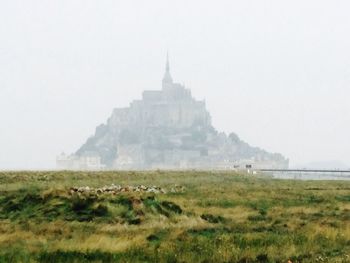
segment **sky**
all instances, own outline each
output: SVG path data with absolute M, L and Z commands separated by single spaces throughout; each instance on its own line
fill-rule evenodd
M 96 126 L 107 121 L 113 108 L 128 106 L 131 101 L 140 98 L 143 90 L 160 89 L 165 63 L 166 52 L 169 51 L 171 73 L 174 80 L 186 84 L 196 99 L 205 99 L 214 127 L 220 131 L 237 133 L 244 141 L 272 152 L 279 152 L 290 159 L 291 166 L 320 161 L 339 161 L 350 167 L 350 1 L 303 0 L 287 1 L 276 0 L 216 1 L 200 0 L 186 1 L 150 0 L 146 1 L 90 0 L 47 0 L 0 1 L 0 169 L 55 169 L 55 157 L 62 152 L 71 153 L 76 151 L 94 131 Z

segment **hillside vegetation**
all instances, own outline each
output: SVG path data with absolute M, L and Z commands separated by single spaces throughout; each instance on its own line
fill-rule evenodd
M 166 171 L 138 172 L 72 172 L 68 171 L 46 172 L 21 172 L 0 172 L 0 262 L 267 262 L 350 262 L 350 181 L 309 181 L 277 180 L 261 176 L 254 176 L 232 172 Z M 88 186 L 92 190 L 113 184 L 123 186 L 155 186 L 166 191 L 154 192 L 141 191 L 105 192 L 99 190 L 83 191 L 72 191 L 72 186 L 77 188 Z

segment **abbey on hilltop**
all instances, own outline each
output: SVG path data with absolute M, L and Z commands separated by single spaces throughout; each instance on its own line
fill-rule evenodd
M 88 139 L 75 154 L 69 155 L 62 154 L 57 157 L 57 168 L 62 169 L 167 169 L 233 169 L 247 166 L 254 168 L 288 168 L 288 160 L 280 154 L 267 152 L 261 149 L 250 146 L 233 133 L 228 135 L 217 131 L 211 124 L 211 118 L 204 101 L 199 101 L 193 98 L 190 90 L 178 83 L 174 82 L 170 73 L 169 60 L 167 55 L 165 72 L 162 82 L 162 90 L 147 90 L 143 92 L 141 100 L 135 100 L 126 108 L 115 108 L 106 124 L 102 124 L 97 127 L 94 135 Z

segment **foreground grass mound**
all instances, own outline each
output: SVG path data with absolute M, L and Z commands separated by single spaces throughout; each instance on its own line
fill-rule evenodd
M 350 262 L 350 181 L 307 181 L 277 180 L 261 177 L 253 177 L 230 172 L 167 172 L 163 171 L 145 172 L 65 172 L 0 172 L 0 262 L 289 262 Z M 113 183 L 123 185 L 156 185 L 168 191 L 157 194 L 144 192 L 129 192 L 114 194 L 99 194 L 95 191 L 79 193 L 68 191 L 73 186 L 88 186 L 95 189 Z M 170 191 L 181 188 L 185 191 Z
M 30 220 L 34 222 L 48 222 L 56 220 L 87 222 L 140 224 L 148 214 L 158 215 L 162 215 L 169 218 L 174 214 L 181 214 L 182 210 L 179 206 L 172 202 L 168 201 L 161 201 L 156 198 L 155 195 L 149 194 L 138 195 L 134 194 L 106 195 L 93 195 L 89 194 L 85 195 L 76 194 L 70 195 L 65 191 L 50 191 L 40 192 L 38 189 L 32 190 L 21 189 L 0 197 L 0 219 L 8 219 L 14 222 L 22 223 Z

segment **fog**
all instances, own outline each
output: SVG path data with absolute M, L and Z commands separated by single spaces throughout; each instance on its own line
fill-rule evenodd
M 56 1 L 13 0 L 0 2 L 0 169 L 54 169 L 56 155 L 63 151 L 68 153 L 75 152 L 94 131 L 96 126 L 106 121 L 115 107 L 127 106 L 132 100 L 140 98 L 144 89 L 160 89 L 164 68 L 166 52 L 169 51 L 171 72 L 174 80 L 185 84 L 197 99 L 205 99 L 215 128 L 228 133 L 233 131 L 249 144 L 260 147 L 272 152 L 279 152 L 290 159 L 290 166 L 297 166 L 312 162 L 337 160 L 350 168 L 350 34 L 350 1 L 322 1 L 318 0 L 300 1 L 159 1 L 113 1 L 62 0 Z

